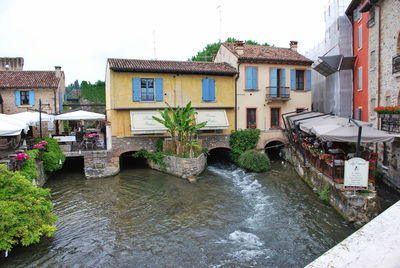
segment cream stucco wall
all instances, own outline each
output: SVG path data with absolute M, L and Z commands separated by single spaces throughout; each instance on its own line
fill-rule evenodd
M 239 69 L 240 75 L 237 84 L 238 106 L 237 105 L 238 113 L 238 128 L 246 129 L 246 108 L 257 108 L 257 127 L 262 131 L 267 131 L 271 129 L 270 114 L 270 108 L 281 108 L 281 114 L 294 111 L 298 108 L 306 108 L 311 109 L 311 91 L 306 91 L 290 90 L 290 69 L 306 70 L 310 70 L 311 66 L 287 65 L 265 64 L 240 64 Z M 286 92 L 290 94 L 290 99 L 286 101 L 274 100 L 268 103 L 266 99 L 267 90 L 269 94 L 269 89 L 266 88 L 270 86 L 270 68 L 285 69 L 285 77 L 286 87 L 289 87 Z M 258 67 L 258 90 L 245 90 L 245 67 Z

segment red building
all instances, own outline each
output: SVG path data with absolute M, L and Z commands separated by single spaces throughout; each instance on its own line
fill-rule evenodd
M 369 32 L 368 27 L 369 13 L 361 13 L 360 10 L 362 6 L 367 0 L 352 0 L 346 11 L 346 14 L 349 18 L 353 26 L 353 56 L 356 56 L 353 72 L 353 117 L 356 119 L 368 122 L 368 106 L 369 102 L 368 93 L 368 56 Z

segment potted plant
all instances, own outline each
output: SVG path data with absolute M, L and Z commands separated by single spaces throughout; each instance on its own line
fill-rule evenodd
M 18 153 L 16 157 L 15 155 L 16 164 L 17 162 L 16 168 L 17 170 L 21 170 L 23 166 L 24 162 L 24 160 L 28 159 L 31 157 L 25 153 Z

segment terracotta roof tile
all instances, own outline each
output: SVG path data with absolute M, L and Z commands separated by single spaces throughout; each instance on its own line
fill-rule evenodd
M 250 61 L 258 61 L 274 63 L 300 64 L 305 65 L 311 65 L 312 61 L 299 53 L 288 48 L 270 47 L 257 45 L 253 45 L 243 44 L 243 54 L 241 55 L 237 54 L 234 43 L 223 43 L 222 45 L 226 47 L 230 51 L 237 57 L 239 61 L 243 62 Z
M 109 58 L 108 61 L 110 68 L 115 71 L 128 72 L 142 72 L 165 73 L 199 74 L 220 75 L 233 75 L 237 73 L 236 69 L 229 65 L 225 63 L 202 62 L 190 61 L 171 61 L 149 60 L 123 59 L 117 59 Z
M 0 71 L 0 88 L 57 88 L 61 79 L 56 77 L 55 71 Z

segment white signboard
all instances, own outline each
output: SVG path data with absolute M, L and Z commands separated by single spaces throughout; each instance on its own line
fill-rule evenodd
M 161 115 L 156 111 L 132 111 L 130 112 L 131 118 L 131 132 L 135 134 L 147 134 L 164 133 L 168 131 L 166 127 L 152 118 L 154 116 L 161 119 Z
M 54 136 L 53 138 L 57 140 L 57 142 L 74 142 L 76 141 L 76 137 L 74 136 Z
M 369 166 L 369 162 L 361 158 L 356 157 L 346 161 L 345 160 L 344 179 L 344 188 L 347 189 L 351 189 L 355 190 L 360 189 L 368 189 L 368 178 Z
M 203 128 L 204 130 L 211 129 L 227 129 L 229 128 L 229 124 L 225 110 L 197 110 L 196 121 L 197 124 L 203 122 L 207 122 L 206 126 Z

